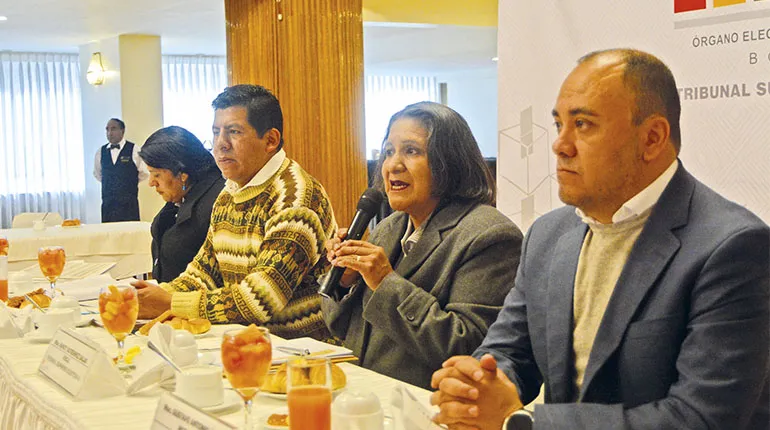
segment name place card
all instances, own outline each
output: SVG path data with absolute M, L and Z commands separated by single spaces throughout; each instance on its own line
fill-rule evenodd
M 39 367 L 38 372 L 66 391 L 74 397 L 82 399 L 91 398 L 101 398 L 121 394 L 126 391 L 126 383 L 117 369 L 115 369 L 105 351 L 96 343 L 70 329 L 59 329 L 54 335 Z
M 232 430 L 237 429 L 237 427 L 205 413 L 182 399 L 167 392 L 162 394 L 157 406 L 151 430 L 166 430 L 170 429 L 181 430 Z

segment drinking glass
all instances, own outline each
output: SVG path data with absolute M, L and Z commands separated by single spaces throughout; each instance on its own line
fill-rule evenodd
M 121 286 L 109 285 L 111 286 L 101 288 L 98 301 L 100 315 L 105 329 L 116 339 L 118 348 L 117 358 L 115 359 L 116 365 L 121 372 L 128 373 L 133 367 L 125 363 L 124 356 L 124 341 L 127 335 L 131 333 L 135 325 L 138 314 L 138 298 L 135 288 L 129 285 Z
M 58 246 L 39 247 L 38 254 L 38 261 L 41 271 L 44 276 L 50 283 L 50 288 L 48 295 L 52 298 L 56 296 L 55 283 L 60 276 L 65 265 L 65 253 L 63 247 Z
M 331 367 L 329 359 L 325 358 L 292 358 L 287 364 L 287 398 L 289 413 L 289 430 L 331 430 L 331 423 L 332 382 L 331 375 Z
M 245 430 L 251 430 L 255 427 L 252 412 L 252 401 L 264 382 L 272 361 L 272 349 L 269 330 L 263 327 L 258 327 L 253 324 L 245 328 L 226 331 L 223 336 L 221 352 L 224 371 L 231 385 L 244 401 L 245 419 Z
M 4 236 L 0 235 L 0 301 L 7 302 L 8 300 L 8 249 L 9 245 L 8 241 Z

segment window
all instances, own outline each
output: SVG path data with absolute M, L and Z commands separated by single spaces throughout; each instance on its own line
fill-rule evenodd
M 80 217 L 83 210 L 82 200 L 85 188 L 80 88 L 79 83 L 79 62 L 77 54 L 55 54 L 0 52 L 0 225 L 9 228 L 13 215 L 22 212 L 38 212 L 55 211 L 68 218 Z
M 163 104 L 164 126 L 176 125 L 185 128 L 197 136 L 207 148 L 211 149 L 213 114 L 211 102 L 227 85 L 226 58 L 219 56 L 162 56 Z
M 367 158 L 372 159 L 377 158 L 374 154 L 379 152 L 391 116 L 409 104 L 424 101 L 430 101 L 439 102 L 439 91 L 435 77 L 411 76 L 384 76 L 370 75 L 366 77 L 365 92 L 365 112 L 366 146 Z

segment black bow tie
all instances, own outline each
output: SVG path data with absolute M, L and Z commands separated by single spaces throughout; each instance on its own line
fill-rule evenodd
M 116 143 L 112 144 L 110 144 L 109 147 L 110 150 L 115 149 L 119 149 L 120 147 L 120 145 Z

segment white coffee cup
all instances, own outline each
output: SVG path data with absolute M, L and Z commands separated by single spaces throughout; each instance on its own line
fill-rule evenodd
M 74 297 L 70 296 L 58 295 L 52 299 L 49 309 L 70 309 L 73 311 L 72 314 L 73 321 L 75 324 L 79 323 L 81 319 L 80 308 L 79 302 Z
M 172 358 L 176 364 L 183 367 L 197 364 L 198 358 L 198 348 L 194 336 L 189 332 L 185 330 L 175 330 L 169 347 Z
M 371 392 L 363 393 L 352 391 L 345 391 L 336 398 L 332 405 L 332 428 L 335 430 L 356 430 L 360 429 L 373 430 L 384 430 L 384 417 L 379 398 Z
M 75 312 L 71 309 L 47 309 L 49 310 L 36 316 L 36 321 L 38 328 L 36 332 L 38 336 L 45 337 L 52 337 L 59 328 L 72 328 L 75 324 L 72 315 Z
M 46 229 L 46 226 L 44 220 L 34 220 L 33 223 L 32 227 L 34 231 L 42 231 Z
M 224 390 L 222 378 L 222 369 L 217 366 L 195 366 L 184 368 L 181 373 L 176 372 L 176 385 L 174 394 L 197 407 L 208 407 L 217 405 L 223 403 L 224 399 Z

